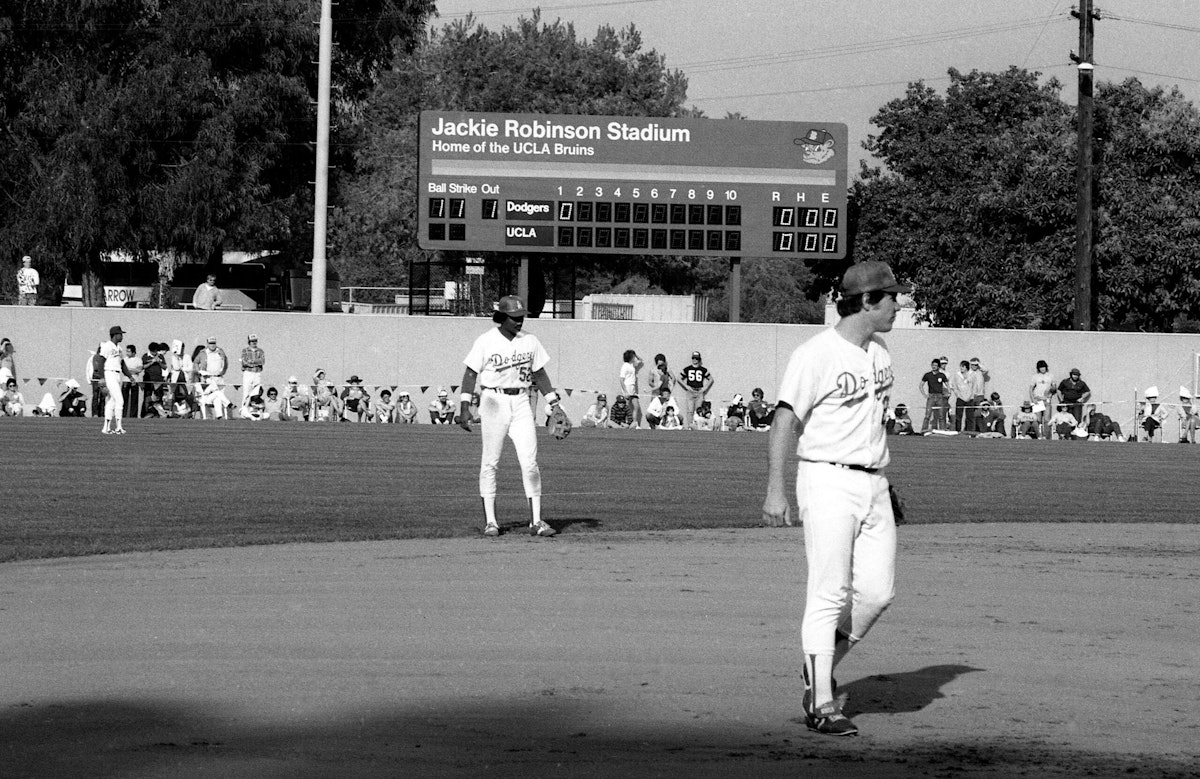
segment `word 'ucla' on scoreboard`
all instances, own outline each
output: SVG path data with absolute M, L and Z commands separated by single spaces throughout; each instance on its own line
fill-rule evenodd
M 479 113 L 425 111 L 420 116 L 419 175 L 419 245 L 424 249 L 573 253 L 699 254 L 729 256 L 783 256 L 842 259 L 846 252 L 847 127 L 840 123 Z

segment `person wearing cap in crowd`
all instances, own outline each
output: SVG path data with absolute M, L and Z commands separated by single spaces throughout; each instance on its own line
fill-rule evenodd
M 640 428 L 643 416 L 639 395 L 639 380 L 638 373 L 645 363 L 633 349 L 626 349 L 623 354 L 623 361 L 619 371 L 619 391 L 625 397 L 633 415 L 634 422 L 633 427 Z
M 1058 384 L 1049 370 L 1048 363 L 1044 360 L 1038 360 L 1035 365 L 1035 372 L 1030 383 L 1029 396 L 1033 411 L 1038 417 L 1038 422 L 1042 427 L 1041 436 L 1049 439 L 1049 420 L 1053 413 L 1058 389 Z
M 580 422 L 581 427 L 601 428 L 607 427 L 609 418 L 609 409 L 607 401 L 607 397 L 605 393 L 598 393 L 596 397 L 596 401 L 588 408 Z
M 1061 403 L 1066 405 L 1068 411 L 1076 418 L 1077 422 L 1082 422 L 1083 408 L 1084 404 L 1091 398 L 1091 389 L 1081 377 L 1080 369 L 1072 367 L 1067 378 L 1063 379 L 1057 386 L 1057 393 Z
M 535 388 L 542 393 L 550 406 L 557 406 L 559 398 L 546 371 L 549 355 L 536 336 L 522 331 L 527 311 L 524 300 L 512 294 L 496 302 L 493 313 L 494 326 L 475 339 L 464 361 L 464 373 L 461 387 L 459 424 L 464 430 L 471 431 L 468 408 L 478 383 L 482 438 L 479 491 L 483 505 L 486 537 L 498 536 L 500 532 L 496 510 L 496 474 L 506 436 L 512 441 L 522 473 L 522 481 L 530 512 L 529 530 L 533 536 L 552 537 L 557 531 L 542 519 L 542 479 L 537 459 L 538 449 L 531 391 Z
M 1029 400 L 1023 400 L 1020 409 L 1014 416 L 1013 424 L 1016 438 L 1021 439 L 1037 439 L 1043 435 L 1043 424 L 1038 414 L 1033 411 L 1033 403 Z
M 623 393 L 616 396 L 609 409 L 606 426 L 610 428 L 618 428 L 623 429 L 635 427 L 635 423 L 633 410 L 626 396 Z
M 726 409 L 723 425 L 723 430 L 733 432 L 738 431 L 742 431 L 746 429 L 746 423 L 747 407 L 744 401 L 744 397 L 739 393 L 735 393 L 730 404 Z
M 370 421 L 369 406 L 371 398 L 369 393 L 362 387 L 362 379 L 356 374 L 350 377 L 340 395 L 341 405 L 341 420 L 346 421 L 354 421 L 359 422 Z
M 87 400 L 80 390 L 81 384 L 72 377 L 64 383 L 65 390 L 59 400 L 60 408 L 59 413 L 61 417 L 85 417 L 87 412 Z
M 429 414 L 431 423 L 437 425 L 449 425 L 454 423 L 455 411 L 454 406 L 449 399 L 449 392 L 444 388 L 440 388 L 435 398 L 430 402 L 429 409 Z
M 282 419 L 305 421 L 310 420 L 312 415 L 312 394 L 306 391 L 307 388 L 299 385 L 297 377 L 293 375 L 288 378 L 281 397 L 284 407 L 282 414 Z
M 683 423 L 684 429 L 692 429 L 694 425 L 694 419 L 696 408 L 707 399 L 707 395 L 715 381 L 713 374 L 703 364 L 700 351 L 693 351 L 690 365 L 684 368 L 680 373 L 680 382 L 683 386 Z
M 210 405 L 213 409 L 215 418 L 225 418 L 225 412 L 230 402 L 224 391 L 224 378 L 229 366 L 226 354 L 222 348 L 218 346 L 216 338 L 211 336 L 206 339 L 205 347 L 193 357 L 193 366 L 199 388 L 196 398 L 203 418 L 206 414 L 205 408 Z
M 842 700 L 834 696 L 833 670 L 850 649 L 862 640 L 894 598 L 897 534 L 885 469 L 891 459 L 884 424 L 894 385 L 892 361 L 880 334 L 891 331 L 899 308 L 897 296 L 911 289 L 897 282 L 887 263 L 864 262 L 851 265 L 844 275 L 837 307 L 839 322 L 799 345 L 790 356 L 780 387 L 769 442 L 768 486 L 762 512 L 768 526 L 802 524 L 808 579 L 801 631 L 804 690 L 801 700 L 806 727 L 819 733 L 837 736 L 855 735 L 859 728 L 842 712 Z M 798 457 L 795 494 L 800 513 L 792 519 L 785 469 L 795 453 Z
M 38 287 L 40 283 L 40 278 L 37 270 L 32 267 L 32 257 L 27 255 L 22 258 L 22 267 L 17 271 L 16 276 L 18 288 L 18 305 L 27 306 L 33 306 L 37 305 Z
M 1160 429 L 1168 414 L 1166 405 L 1159 401 L 1159 392 L 1157 386 L 1150 386 L 1145 391 L 1145 402 L 1140 411 L 1141 425 L 1146 434 L 1146 441 L 1153 441 Z
M 996 415 L 991 400 L 984 399 L 979 402 L 979 407 L 972 420 L 972 428 L 968 432 L 978 437 L 996 438 L 1005 437 L 1004 424 L 1004 417 Z
M 1181 385 L 1179 389 L 1179 405 L 1178 412 L 1180 431 L 1180 443 L 1195 443 L 1195 434 L 1198 422 L 1192 395 L 1190 389 Z
M 23 416 L 25 405 L 25 399 L 18 389 L 16 379 L 8 378 L 0 388 L 0 413 L 5 416 L 18 417 Z
M 258 336 L 250 333 L 247 338 L 247 346 L 242 349 L 240 358 L 242 374 L 242 409 L 247 408 L 249 398 L 253 397 L 262 387 L 262 372 L 265 365 L 265 354 L 258 344 Z
M 397 421 L 402 424 L 417 424 L 418 409 L 416 405 L 412 400 L 409 392 L 405 391 L 400 391 L 397 398 L 397 405 L 396 409 Z
M 987 400 L 986 385 L 990 378 L 987 370 L 983 368 L 979 357 L 972 357 L 969 363 L 969 369 L 967 375 L 970 395 L 969 408 L 969 416 L 973 418 L 981 410 L 983 401 Z M 973 424 L 968 424 L 968 429 L 973 429 Z
M 109 340 L 101 344 L 98 353 L 103 362 L 103 376 L 104 388 L 107 394 L 104 404 L 104 424 L 102 430 L 102 434 L 126 434 L 122 422 L 123 410 L 122 377 L 130 375 L 123 357 L 123 351 L 120 346 L 125 333 L 120 326 L 112 326 L 109 331 Z
M 370 404 L 369 413 L 369 420 L 376 423 L 389 424 L 396 422 L 396 403 L 393 401 L 390 389 L 383 388 L 374 402 Z
M 201 310 L 216 310 L 220 308 L 222 301 L 221 291 L 216 285 L 216 276 L 213 272 L 206 276 L 206 281 L 198 286 L 193 296 L 192 303 L 193 308 Z

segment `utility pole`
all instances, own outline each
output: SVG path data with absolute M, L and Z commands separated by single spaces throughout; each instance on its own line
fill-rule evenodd
M 327 269 L 326 246 L 328 203 L 329 135 L 332 43 L 332 0 L 321 0 L 318 81 L 316 163 L 314 187 L 314 229 L 310 312 L 323 314 L 326 310 L 326 281 Z
M 1074 330 L 1089 331 L 1094 329 L 1092 306 L 1093 297 L 1092 284 L 1094 275 L 1092 198 L 1093 194 L 1093 81 L 1094 77 L 1093 48 L 1094 21 L 1100 17 L 1094 10 L 1092 0 L 1080 0 L 1080 7 L 1071 14 L 1079 19 L 1079 56 L 1072 53 L 1071 58 L 1077 65 L 1078 77 L 1078 120 L 1077 137 L 1078 149 L 1077 172 L 1076 271 Z

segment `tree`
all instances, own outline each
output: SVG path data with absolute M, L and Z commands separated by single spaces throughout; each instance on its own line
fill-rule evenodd
M 404 285 L 408 261 L 426 257 L 416 244 L 416 177 L 417 120 L 420 109 L 498 112 L 652 116 L 680 116 L 692 113 L 683 108 L 688 83 L 680 72 L 667 69 L 663 56 L 643 49 L 641 35 L 632 25 L 619 31 L 603 25 L 591 41 L 578 38 L 572 25 L 561 22 L 543 23 L 538 11 L 499 32 L 488 31 L 470 17 L 432 31 L 412 54 L 398 55 L 391 70 L 382 77 L 362 115 L 358 148 L 350 174 L 338 184 L 343 197 L 331 220 L 331 256 L 337 259 L 344 283 L 368 285 Z M 609 262 L 578 258 L 582 286 L 588 287 L 597 267 Z
M 1037 74 L 1014 68 L 1000 74 L 950 71 L 951 83 L 944 97 L 919 82 L 910 85 L 904 97 L 887 103 L 872 120 L 883 130 L 864 144 L 884 165 L 862 168 L 850 192 L 851 249 L 854 260 L 880 259 L 891 263 L 899 275 L 915 282 L 914 298 L 927 320 L 945 326 L 1069 329 L 1074 309 L 1075 173 L 1077 153 L 1073 108 L 1061 101 L 1057 80 L 1038 85 Z M 1178 91 L 1148 90 L 1132 78 L 1120 85 L 1100 83 L 1096 91 L 1095 172 L 1097 323 L 1104 329 L 1169 330 L 1178 315 L 1195 318 L 1200 307 L 1200 225 L 1196 218 L 1200 116 Z M 821 268 L 822 288 L 833 288 L 839 268 Z
M 218 256 L 226 244 L 264 250 L 304 244 L 311 199 L 308 186 L 314 162 L 307 144 L 312 136 L 317 6 L 305 0 L 186 0 L 27 0 L 9 3 L 0 14 L 0 77 L 4 99 L 1 121 L 0 182 L 10 202 L 0 217 L 0 252 L 13 258 L 27 251 L 36 253 L 49 283 L 60 285 L 68 270 L 94 276 L 85 286 L 85 302 L 101 304 L 95 272 L 102 253 L 116 250 L 200 259 Z M 338 46 L 335 74 L 339 104 L 349 107 L 361 101 L 383 62 L 412 39 L 433 7 L 432 0 L 342 0 L 343 22 L 335 26 Z

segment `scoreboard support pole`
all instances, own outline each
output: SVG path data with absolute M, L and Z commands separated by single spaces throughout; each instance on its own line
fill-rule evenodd
M 524 254 L 520 256 L 517 277 L 517 293 L 529 306 L 530 276 L 530 260 L 529 256 Z
M 741 280 L 741 257 L 730 257 L 730 273 L 728 285 L 729 309 L 729 321 L 732 323 L 740 322 L 740 302 Z

